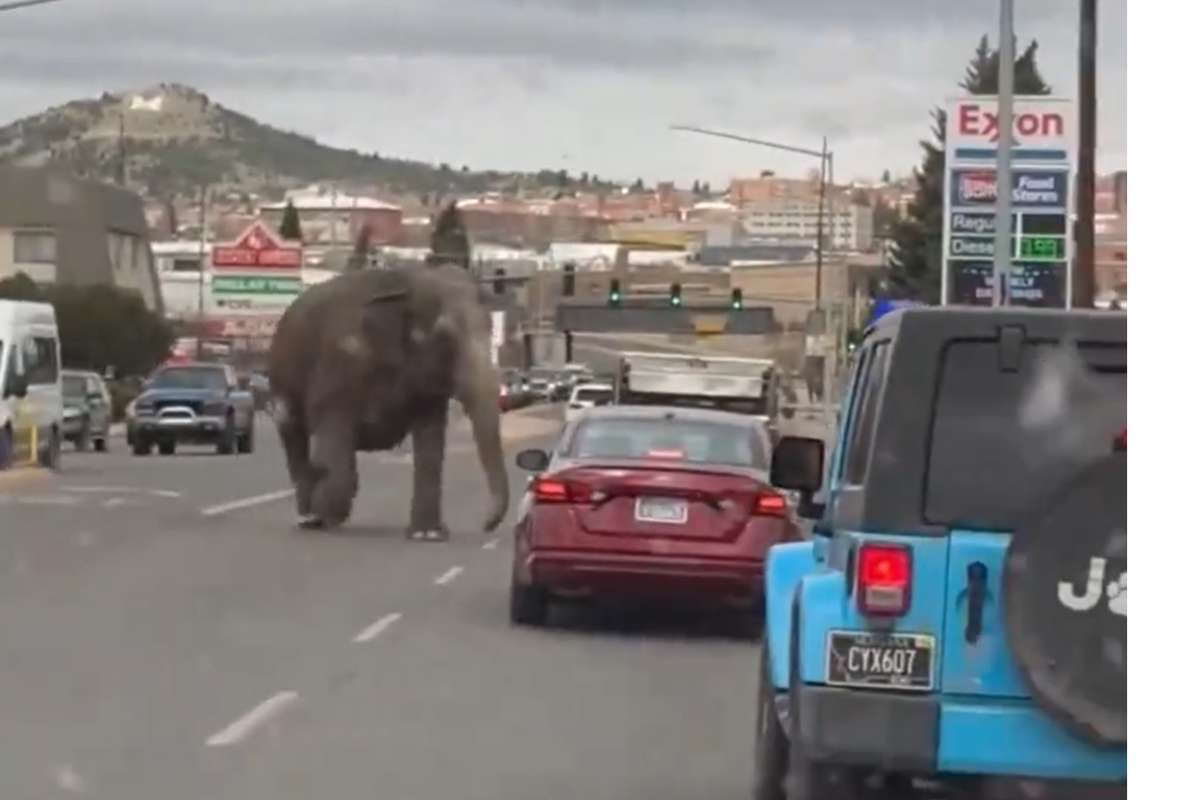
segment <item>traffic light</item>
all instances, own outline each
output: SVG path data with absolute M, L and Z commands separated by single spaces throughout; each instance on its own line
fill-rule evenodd
M 743 296 L 741 288 L 733 288 L 731 295 L 731 305 L 734 310 L 742 310 L 743 306 Z
M 616 306 L 620 305 L 621 297 L 620 283 L 619 279 L 614 278 L 610 280 L 610 285 L 608 301 L 610 306 Z
M 504 294 L 505 290 L 505 280 L 506 271 L 502 268 L 497 268 L 494 270 L 493 285 L 494 294 L 499 295 Z
M 563 272 L 562 295 L 565 297 L 573 296 L 575 292 L 575 263 L 568 263 L 563 266 Z
M 681 283 L 672 283 L 670 286 L 670 305 L 673 307 L 680 307 L 682 304 L 681 287 Z

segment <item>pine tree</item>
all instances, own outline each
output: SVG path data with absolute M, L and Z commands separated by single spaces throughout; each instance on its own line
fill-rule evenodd
M 302 240 L 302 233 L 299 214 L 292 201 L 289 198 L 284 210 L 279 231 L 281 237 L 286 240 Z
M 638 177 L 635 181 L 632 186 L 632 191 L 639 192 L 644 191 L 644 183 L 642 178 Z
M 701 195 L 702 191 L 702 187 L 700 182 L 698 179 L 694 181 L 691 192 L 695 196 Z
M 929 303 L 939 303 L 941 284 L 943 190 L 945 163 L 946 112 L 941 108 L 931 111 L 933 140 L 920 142 L 924 154 L 922 165 L 913 171 L 918 188 L 906 216 L 891 225 L 888 234 L 892 241 L 887 273 L 881 293 L 893 297 L 916 299 Z M 991 48 L 986 35 L 981 38 L 959 86 L 970 94 L 979 95 L 997 94 L 998 89 L 999 51 Z M 1047 95 L 1052 90 L 1041 77 L 1036 60 L 1038 44 L 1034 39 L 1014 61 L 1014 95 Z
M 451 202 L 438 216 L 431 237 L 431 252 L 427 261 L 430 266 L 435 267 L 445 264 L 456 264 L 467 270 L 470 266 L 470 250 L 467 232 L 455 202 Z
M 892 180 L 890 170 L 884 168 L 881 178 L 881 182 L 886 185 L 890 185 Z

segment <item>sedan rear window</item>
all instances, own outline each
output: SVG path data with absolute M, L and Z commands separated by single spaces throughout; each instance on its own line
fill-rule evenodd
M 599 404 L 608 403 L 612 398 L 612 391 L 605 389 L 580 389 L 576 391 L 575 400 L 582 401 L 593 402 Z
M 637 459 L 647 458 L 696 463 L 765 468 L 765 455 L 761 443 L 749 426 L 676 419 L 595 419 L 582 422 L 571 443 L 568 457 L 585 459 L 590 458 Z

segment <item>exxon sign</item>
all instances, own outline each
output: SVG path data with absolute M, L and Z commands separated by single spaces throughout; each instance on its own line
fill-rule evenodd
M 1013 112 L 1013 162 L 1070 163 L 1075 141 L 1075 120 L 1073 103 L 1070 99 L 1049 97 L 1014 97 Z M 999 138 L 998 103 L 993 96 L 978 96 L 951 100 L 947 121 L 947 145 L 952 161 L 994 161 Z

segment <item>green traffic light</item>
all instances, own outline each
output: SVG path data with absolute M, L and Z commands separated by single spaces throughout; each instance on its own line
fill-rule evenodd
M 610 302 L 615 303 L 619 302 L 620 298 L 619 293 L 611 293 L 609 297 Z
M 673 296 L 670 301 L 672 306 L 677 307 L 681 305 L 681 299 L 677 296 Z

